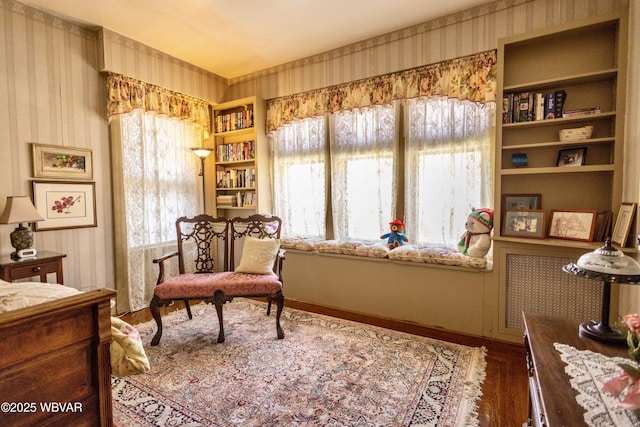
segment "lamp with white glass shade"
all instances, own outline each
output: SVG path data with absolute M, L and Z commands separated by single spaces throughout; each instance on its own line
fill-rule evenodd
M 199 148 L 191 148 L 194 154 L 200 159 L 201 163 L 201 169 L 200 174 L 202 178 L 202 185 L 203 209 L 206 209 L 205 200 L 205 159 L 210 155 L 213 150 L 212 148 L 207 148 L 201 147 L 203 148 L 197 147 Z
M 576 262 L 564 266 L 563 271 L 572 274 L 603 282 L 601 317 L 599 323 L 593 320 L 582 323 L 579 330 L 581 335 L 603 342 L 622 344 L 626 344 L 626 336 L 620 330 L 609 325 L 611 283 L 626 284 L 640 284 L 640 265 L 632 258 L 626 255 L 620 250 L 611 245 L 611 239 L 607 238 L 604 246 L 583 255 Z

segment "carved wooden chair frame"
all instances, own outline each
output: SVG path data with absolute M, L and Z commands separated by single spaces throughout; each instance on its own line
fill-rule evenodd
M 277 338 L 282 340 L 285 336 L 279 320 L 284 306 L 284 296 L 282 290 L 282 269 L 285 251 L 280 250 L 273 266 L 273 275 L 267 275 L 267 283 L 263 287 L 257 286 L 258 291 L 245 292 L 239 291 L 232 284 L 253 283 L 261 275 L 234 272 L 236 244 L 242 239 L 248 236 L 259 238 L 280 238 L 281 219 L 274 216 L 253 215 L 247 218 L 238 217 L 231 220 L 224 218 L 214 218 L 204 213 L 193 218 L 180 217 L 176 222 L 176 229 L 178 237 L 178 250 L 153 260 L 160 267 L 153 298 L 150 303 L 150 310 L 158 329 L 150 345 L 158 345 L 163 331 L 160 308 L 171 304 L 177 300 L 183 301 L 190 320 L 192 316 L 189 300 L 200 300 L 215 305 L 219 322 L 219 333 L 217 342 L 224 343 L 223 304 L 232 301 L 234 297 L 266 297 L 268 302 L 267 315 L 270 315 L 272 301 L 277 305 L 276 322 Z M 195 273 L 186 274 L 184 242 L 193 239 L 196 243 Z M 218 272 L 214 272 L 215 262 L 212 253 L 215 249 L 213 241 L 223 244 L 223 261 Z M 178 275 L 172 278 L 166 278 L 165 261 L 178 257 Z

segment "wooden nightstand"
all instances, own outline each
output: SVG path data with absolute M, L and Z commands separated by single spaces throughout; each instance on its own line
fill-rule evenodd
M 0 257 L 0 279 L 10 282 L 20 279 L 29 278 L 39 276 L 41 282 L 47 282 L 47 275 L 50 273 L 56 273 L 56 283 L 64 284 L 63 273 L 62 258 L 66 257 L 66 254 L 47 251 L 40 251 L 36 257 L 20 259 L 4 256 Z

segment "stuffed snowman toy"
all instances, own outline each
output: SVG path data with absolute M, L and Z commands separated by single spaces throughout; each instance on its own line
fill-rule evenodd
M 462 235 L 458 244 L 459 251 L 468 256 L 482 258 L 488 253 L 491 246 L 491 239 L 490 234 L 493 227 L 493 209 L 487 208 L 476 209 L 474 208 L 467 218 L 465 225 L 466 232 Z

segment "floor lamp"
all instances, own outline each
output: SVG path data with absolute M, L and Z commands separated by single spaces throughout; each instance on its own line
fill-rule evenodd
M 202 178 L 202 190 L 203 208 L 203 212 L 207 213 L 206 212 L 206 202 L 205 179 L 205 160 L 211 153 L 214 150 L 210 148 L 191 148 L 195 155 L 200 159 L 201 163 L 201 169 L 200 174 Z

